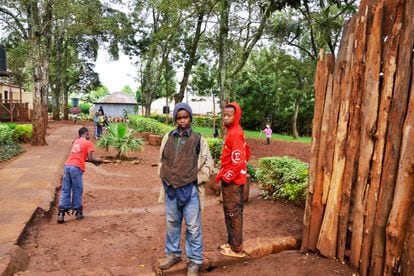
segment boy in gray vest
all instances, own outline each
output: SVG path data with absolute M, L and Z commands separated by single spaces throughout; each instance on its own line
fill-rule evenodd
M 186 224 L 185 247 L 186 256 L 188 261 L 188 270 L 187 275 L 198 275 L 203 259 L 202 255 L 203 251 L 203 246 L 201 222 L 201 210 L 204 205 L 204 200 L 205 190 L 204 183 L 208 181 L 214 164 L 206 140 L 197 133 L 193 132 L 191 128 L 192 114 L 191 107 L 185 103 L 179 103 L 174 108 L 173 115 L 177 128 L 164 136 L 161 145 L 158 172 L 163 184 L 159 199 L 160 202 L 165 202 L 166 218 L 166 227 L 165 250 L 166 258 L 160 263 L 159 267 L 163 270 L 167 269 L 181 261 L 181 256 L 180 241 L 182 220 L 184 219 Z

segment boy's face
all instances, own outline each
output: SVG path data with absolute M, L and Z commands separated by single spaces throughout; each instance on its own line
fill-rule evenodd
M 88 140 L 90 139 L 90 135 L 88 130 L 84 135 L 85 139 Z
M 226 107 L 224 108 L 223 117 L 224 115 L 223 119 L 224 125 L 227 126 L 227 127 L 232 125 L 234 121 L 235 113 L 235 109 L 231 107 Z
M 191 117 L 189 113 L 185 110 L 179 110 L 177 113 L 176 117 L 176 121 L 177 125 L 180 130 L 185 130 L 189 128 L 190 126 Z

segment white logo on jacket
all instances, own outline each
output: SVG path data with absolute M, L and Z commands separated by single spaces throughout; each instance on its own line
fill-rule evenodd
M 224 180 L 229 181 L 230 181 L 233 176 L 235 175 L 233 171 L 229 170 L 223 175 Z
M 242 162 L 242 157 L 241 159 L 242 152 L 240 150 L 236 150 L 232 152 L 231 157 L 233 163 L 237 164 L 241 162 Z

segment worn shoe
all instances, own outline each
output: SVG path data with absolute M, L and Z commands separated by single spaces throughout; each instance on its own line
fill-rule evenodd
M 84 217 L 83 212 L 81 211 L 76 211 L 75 214 L 77 220 L 82 220 Z
M 159 267 L 161 270 L 165 270 L 182 261 L 181 257 L 179 257 L 172 255 L 167 255 L 167 257 L 160 263 Z
M 198 276 L 199 274 L 199 273 L 201 266 L 200 264 L 197 264 L 193 262 L 189 262 L 188 265 L 187 276 Z
M 57 223 L 58 222 L 60 224 L 64 223 L 64 219 L 65 213 L 69 212 L 68 211 L 64 209 L 60 209 L 58 213 Z

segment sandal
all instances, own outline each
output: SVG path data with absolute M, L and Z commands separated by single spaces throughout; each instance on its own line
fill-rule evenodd
M 220 250 L 220 253 L 225 256 L 231 257 L 242 258 L 246 257 L 246 254 L 243 252 L 235 252 L 229 247 L 230 248 L 225 248 Z
M 222 250 L 230 248 L 230 245 L 227 243 L 221 245 L 220 244 L 219 249 L 224 249 Z

